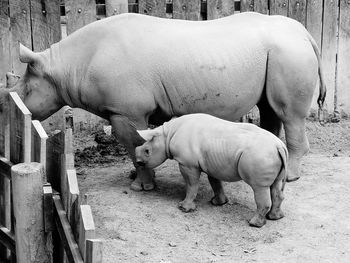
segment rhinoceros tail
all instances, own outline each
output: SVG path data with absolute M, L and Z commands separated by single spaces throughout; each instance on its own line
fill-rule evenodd
M 280 158 L 282 162 L 281 169 L 274 183 L 275 184 L 281 180 L 282 180 L 282 190 L 283 192 L 284 188 L 287 178 L 287 168 L 288 152 L 286 146 L 281 143 L 282 145 L 278 147 L 278 151 Z
M 313 49 L 318 61 L 318 72 L 320 80 L 319 91 L 319 95 L 317 101 L 319 107 L 318 112 L 318 114 L 319 120 L 321 124 L 324 122 L 324 118 L 323 113 L 324 113 L 323 108 L 326 95 L 326 90 L 327 92 L 324 76 L 320 52 L 318 47 L 315 41 L 311 35 L 307 32 L 308 36 L 308 38 L 313 48 Z

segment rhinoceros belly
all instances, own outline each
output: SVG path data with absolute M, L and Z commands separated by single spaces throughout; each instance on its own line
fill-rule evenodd
M 211 176 L 223 181 L 227 181 L 232 182 L 241 180 L 240 175 L 239 177 L 237 166 L 241 152 L 230 144 L 227 140 L 223 139 L 210 139 L 205 142 L 205 145 L 202 149 L 202 156 L 201 167 L 204 172 Z

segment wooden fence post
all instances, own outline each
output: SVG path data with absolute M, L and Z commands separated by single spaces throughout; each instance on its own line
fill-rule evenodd
M 102 253 L 103 244 L 102 240 L 96 239 L 90 239 L 86 240 L 86 253 L 85 262 L 88 263 L 102 263 L 102 258 L 103 260 Z
M 95 238 L 95 228 L 93 219 L 90 206 L 88 205 L 81 205 L 80 208 L 80 222 L 79 241 L 78 243 L 80 251 L 83 256 L 84 261 L 85 260 L 86 252 L 86 240 Z
M 106 15 L 107 17 L 123 13 L 128 13 L 128 0 L 107 0 L 105 1 L 106 7 Z
M 52 255 L 46 246 L 46 238 L 44 229 L 43 210 L 43 182 L 42 180 L 44 172 L 43 165 L 38 163 L 22 163 L 13 166 L 11 170 L 13 193 L 13 205 L 15 221 L 16 253 L 17 263 L 44 262 L 52 262 Z

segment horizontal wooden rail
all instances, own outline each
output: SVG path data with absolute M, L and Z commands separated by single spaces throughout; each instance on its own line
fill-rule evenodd
M 0 225 L 0 243 L 1 243 L 14 253 L 15 253 L 15 246 L 16 248 L 15 241 L 15 237 L 13 233 L 8 229 L 7 228 Z
M 63 245 L 69 262 L 78 263 L 84 263 L 77 243 L 76 242 L 70 225 L 67 218 L 67 215 L 63 207 L 63 205 L 60 196 L 56 193 L 53 197 L 54 204 L 55 222 Z
M 0 175 L 2 175 L 4 177 L 9 178 L 7 179 L 11 180 L 11 168 L 13 165 L 9 160 L 5 158 L 0 156 Z

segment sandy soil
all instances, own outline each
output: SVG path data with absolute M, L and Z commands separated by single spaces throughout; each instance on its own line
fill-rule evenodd
M 92 207 L 98 237 L 104 240 L 104 262 L 323 262 L 350 262 L 350 190 L 350 120 L 339 123 L 327 124 L 324 128 L 315 122 L 308 122 L 307 129 L 311 151 L 303 160 L 302 169 L 302 178 L 298 181 L 286 185 L 283 207 L 286 217 L 277 221 L 270 221 L 261 229 L 249 227 L 247 220 L 251 218 L 255 209 L 255 205 L 251 188 L 243 182 L 225 184 L 226 193 L 229 198 L 229 203 L 221 207 L 214 207 L 209 202 L 212 194 L 206 175 L 202 176 L 197 202 L 198 207 L 196 211 L 191 213 L 183 213 L 177 207 L 177 203 L 185 197 L 185 185 L 174 161 L 168 161 L 156 170 L 157 190 L 149 192 L 134 192 L 129 189 L 131 181 L 128 176 L 133 167 L 127 157 L 109 157 L 110 162 L 94 164 L 79 159 L 78 173 L 81 193 L 88 195 L 88 202 Z M 78 136 L 77 147 L 93 144 L 92 136 Z

